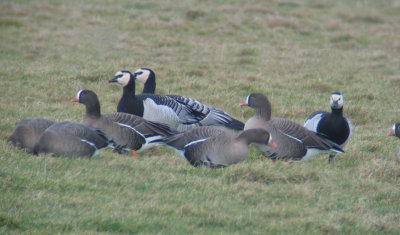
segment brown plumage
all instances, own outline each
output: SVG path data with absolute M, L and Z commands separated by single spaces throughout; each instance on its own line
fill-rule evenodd
M 39 140 L 41 134 L 50 126 L 55 123 L 54 121 L 42 118 L 32 118 L 28 119 L 24 119 L 17 123 L 13 130 L 13 131 L 8 140 L 13 145 L 21 148 L 25 148 L 28 152 L 32 153 L 35 145 Z
M 232 131 L 222 127 L 207 127 L 198 127 L 188 131 L 174 135 L 165 139 L 165 143 L 177 151 L 179 155 L 187 159 L 191 165 L 195 166 L 218 167 L 223 167 L 243 161 L 248 155 L 248 151 L 249 144 L 253 143 L 268 144 L 275 147 L 275 143 L 271 141 L 271 138 L 268 132 L 262 129 L 252 129 L 243 132 L 239 135 Z
M 51 125 L 43 132 L 33 151 L 35 155 L 42 153 L 50 153 L 56 156 L 77 157 L 91 157 L 97 153 L 100 149 L 109 146 L 109 140 L 100 130 L 77 123 L 71 122 L 62 122 Z
M 278 148 L 272 149 L 265 145 L 257 145 L 258 150 L 268 157 L 273 159 L 294 160 L 307 160 L 317 155 L 324 153 L 341 153 L 343 152 L 338 145 L 324 138 L 294 122 L 283 118 L 271 118 L 271 105 L 266 96 L 260 93 L 253 93 L 248 96 L 246 101 L 241 104 L 242 106 L 246 105 L 256 110 L 256 113 L 245 124 L 245 130 L 255 128 L 262 128 L 271 133 Z
M 100 104 L 97 96 L 92 90 L 80 90 L 72 101 L 81 103 L 86 106 L 86 113 L 84 119 L 84 124 L 90 126 L 98 128 L 105 133 L 107 137 L 113 140 L 115 144 L 115 148 L 119 151 L 123 149 L 130 150 L 144 150 L 159 144 L 162 137 L 168 136 L 173 134 L 166 125 L 149 121 L 137 116 L 125 113 L 116 113 L 101 115 Z

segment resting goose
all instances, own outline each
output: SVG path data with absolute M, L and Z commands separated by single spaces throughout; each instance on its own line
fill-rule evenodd
M 128 71 L 120 71 L 116 73 L 114 78 L 109 81 L 111 83 L 117 83 L 123 86 L 123 93 L 117 107 L 117 111 L 133 114 L 144 118 L 148 120 L 154 121 L 166 124 L 173 130 L 182 131 L 190 129 L 199 126 L 223 126 L 237 130 L 242 130 L 244 125 L 243 123 L 233 118 L 228 114 L 221 110 L 211 107 L 209 107 L 196 100 L 182 96 L 170 95 L 142 94 L 135 95 L 135 77 Z
M 188 160 L 191 165 L 195 166 L 218 167 L 223 167 L 243 161 L 248 155 L 248 151 L 249 144 L 254 143 L 267 144 L 271 146 L 276 146 L 268 132 L 263 129 L 253 129 L 244 131 L 239 135 L 232 131 L 223 127 L 213 127 L 208 126 L 204 127 L 199 127 L 168 137 L 164 140 L 166 144 L 178 152 L 178 154 Z
M 323 153 L 343 153 L 339 146 L 332 142 L 324 138 L 319 136 L 315 133 L 294 122 L 283 118 L 271 118 L 271 105 L 266 96 L 260 93 L 253 93 L 248 96 L 245 102 L 239 104 L 242 106 L 248 106 L 255 109 L 256 111 L 255 115 L 248 120 L 245 125 L 245 130 L 256 128 L 262 128 L 268 131 L 274 137 L 274 141 L 277 145 L 277 148 L 272 149 L 265 145 L 256 145 L 257 149 L 267 156 L 273 159 L 292 160 L 300 160 L 304 161 Z
M 42 118 L 32 118 L 28 119 L 24 119 L 17 123 L 13 130 L 13 131 L 8 140 L 13 145 L 21 148 L 25 148 L 28 152 L 32 153 L 35 145 L 39 140 L 41 134 L 50 126 L 55 123 L 54 121 Z
M 317 111 L 313 113 L 305 120 L 304 127 L 321 135 L 327 138 L 337 144 L 342 148 L 346 145 L 350 137 L 351 133 L 351 125 L 350 121 L 343 116 L 343 108 L 344 100 L 342 94 L 339 92 L 335 92 L 331 94 L 330 102 L 331 108 L 331 113 L 323 111 Z M 329 163 L 335 156 L 335 154 L 330 154 L 329 159 Z
M 72 122 L 60 122 L 52 125 L 45 130 L 41 136 L 33 151 L 35 155 L 42 153 L 50 153 L 56 156 L 60 156 L 89 158 L 98 153 L 99 149 L 106 147 L 110 144 L 109 140 L 100 130 L 80 124 Z
M 149 121 L 137 116 L 125 113 L 118 112 L 116 113 L 101 115 L 100 107 L 100 103 L 96 94 L 90 90 L 81 90 L 76 93 L 76 98 L 72 99 L 72 102 L 78 102 L 84 104 L 86 107 L 86 113 L 84 119 L 84 124 L 90 126 L 97 128 L 104 132 L 108 138 L 112 139 L 115 143 L 115 147 L 118 151 L 123 149 L 130 150 L 133 156 L 136 157 L 136 151 L 141 151 L 155 146 L 160 143 L 160 139 L 163 137 L 168 136 L 173 134 L 166 125 Z

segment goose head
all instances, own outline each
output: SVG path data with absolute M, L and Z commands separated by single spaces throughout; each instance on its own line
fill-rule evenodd
M 134 77 L 131 72 L 125 70 L 121 70 L 116 73 L 113 79 L 109 80 L 109 83 L 117 83 L 124 87 L 128 85 L 132 79 L 133 81 L 134 79 Z
M 335 92 L 331 94 L 330 103 L 332 109 L 342 109 L 344 104 L 344 100 L 343 95 L 339 92 Z
M 150 69 L 146 68 L 139 68 L 139 69 L 135 71 L 133 75 L 135 79 L 136 80 L 144 84 L 148 81 L 148 79 L 152 78 L 156 77 L 155 76 L 154 72 Z
M 77 96 L 70 101 L 73 102 L 78 102 L 83 104 L 87 104 L 92 103 L 95 101 L 98 101 L 97 95 L 94 92 L 90 90 L 79 90 L 76 95 Z
M 240 134 L 238 138 L 240 139 L 244 139 L 248 144 L 253 143 L 263 144 L 268 145 L 274 148 L 277 146 L 275 142 L 272 141 L 272 136 L 270 133 L 263 129 L 258 128 L 256 129 L 250 129 L 245 131 Z
M 392 130 L 388 133 L 386 134 L 389 136 L 395 136 L 400 138 L 400 123 L 395 123 L 392 128 Z

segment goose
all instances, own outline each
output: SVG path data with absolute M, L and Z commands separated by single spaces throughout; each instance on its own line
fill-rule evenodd
M 400 138 L 400 123 L 396 123 L 392 126 L 392 130 L 386 134 L 389 136 L 394 136 Z M 397 155 L 397 160 L 399 164 L 400 162 L 400 148 Z
M 268 132 L 263 129 L 252 129 L 244 131 L 239 135 L 233 131 L 223 127 L 217 127 L 206 126 L 202 127 L 198 127 L 166 138 L 164 141 L 167 145 L 175 150 L 179 155 L 187 160 L 192 166 L 203 166 L 213 168 L 223 167 L 243 161 L 248 156 L 249 144 L 254 143 L 267 144 L 273 147 L 276 147 L 276 143 L 272 142 L 272 138 Z
M 106 136 L 113 140 L 115 144 L 115 150 L 118 151 L 126 150 L 131 151 L 132 156 L 137 157 L 136 151 L 142 151 L 158 145 L 163 137 L 174 134 L 166 125 L 149 121 L 137 116 L 120 112 L 102 115 L 100 108 L 100 103 L 96 94 L 96 93 L 90 90 L 79 90 L 77 93 L 75 98 L 70 101 L 84 104 L 86 108 L 83 124 L 97 128 L 104 132 Z
M 40 153 L 50 153 L 56 156 L 78 157 L 83 158 L 89 158 L 97 154 L 99 150 L 106 147 L 110 144 L 109 140 L 100 130 L 77 123 L 68 121 L 64 122 L 56 123 L 49 127 L 43 132 L 34 148 L 33 154 L 37 155 Z
M 386 134 L 389 136 L 394 136 L 400 138 L 400 123 L 396 123 L 392 126 L 392 130 Z
M 261 93 L 251 93 L 244 102 L 239 105 L 244 106 L 248 106 L 256 110 L 256 114 L 245 123 L 245 130 L 256 128 L 262 128 L 268 131 L 274 137 L 274 141 L 277 145 L 277 148 L 272 149 L 265 145 L 256 145 L 256 148 L 265 155 L 273 160 L 277 159 L 299 161 L 306 161 L 318 155 L 326 152 L 331 153 L 343 153 L 343 150 L 336 144 L 322 137 L 300 125 L 287 119 L 279 118 L 271 118 L 271 104 L 265 95 Z
M 142 93 L 144 93 L 155 94 L 156 86 L 156 79 L 154 71 L 148 68 L 140 68 L 136 70 L 133 75 L 136 80 L 137 81 L 143 83 L 144 85 Z
M 180 131 L 184 131 L 199 126 L 224 126 L 236 130 L 243 130 L 244 124 L 223 111 L 212 107 L 207 106 L 194 99 L 181 96 L 173 95 L 141 94 L 135 95 L 135 78 L 130 71 L 120 71 L 116 73 L 114 78 L 109 81 L 111 83 L 117 83 L 123 86 L 123 93 L 117 107 L 117 111 L 136 115 L 151 121 L 154 121 L 166 124 L 173 130 Z
M 25 148 L 29 153 L 32 153 L 35 145 L 39 140 L 40 136 L 45 130 L 47 128 L 55 123 L 54 121 L 42 118 L 30 118 L 28 119 L 24 119 L 17 123 L 7 141 L 13 145 L 21 148 Z
M 332 93 L 330 98 L 331 112 L 317 111 L 313 113 L 306 119 L 304 123 L 304 127 L 321 135 L 337 144 L 342 148 L 346 145 L 351 135 L 351 124 L 349 120 L 343 116 L 343 108 L 344 100 L 343 95 L 339 92 Z M 335 154 L 329 154 L 329 163 L 335 156 Z

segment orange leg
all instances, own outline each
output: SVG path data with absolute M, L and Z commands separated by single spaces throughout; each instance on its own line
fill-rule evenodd
M 134 150 L 132 150 L 131 153 L 134 158 L 137 159 L 137 152 Z

